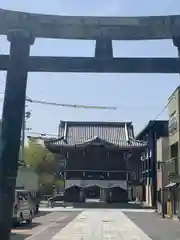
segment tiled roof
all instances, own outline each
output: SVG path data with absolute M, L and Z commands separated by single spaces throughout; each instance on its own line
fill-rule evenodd
M 77 122 L 61 121 L 59 127 L 59 138 L 55 140 L 50 141 L 45 145 L 50 144 L 64 146 L 81 146 L 85 144 L 89 144 L 93 142 L 100 142 L 105 145 L 127 148 L 128 147 L 142 147 L 146 146 L 146 142 L 139 141 L 134 139 L 134 133 L 133 126 L 131 122 Z

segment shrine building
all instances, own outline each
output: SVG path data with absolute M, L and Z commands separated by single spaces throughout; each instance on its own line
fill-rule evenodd
M 143 150 L 146 146 L 146 143 L 135 139 L 132 122 L 83 122 L 61 121 L 59 125 L 58 137 L 59 138 L 45 141 L 45 146 L 59 158 L 60 166 L 60 172 L 64 175 L 65 197 L 67 201 L 82 202 L 89 198 L 98 197 L 101 201 L 110 202 L 125 202 L 129 200 L 128 187 L 129 185 L 138 184 L 139 178 L 140 157 Z

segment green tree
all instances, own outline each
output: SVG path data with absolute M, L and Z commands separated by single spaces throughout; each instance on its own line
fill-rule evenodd
M 25 158 L 25 163 L 30 167 L 38 174 L 45 173 L 49 173 L 51 174 L 55 168 L 55 159 L 52 153 L 47 150 L 46 148 L 41 145 L 34 142 L 30 142 L 28 146 L 29 147 L 25 147 L 25 154 L 24 152 Z
M 39 185 L 44 187 L 47 186 L 48 188 L 59 185 L 60 183 L 58 177 L 59 179 L 58 172 L 58 161 L 55 157 L 48 149 L 41 145 L 33 141 L 31 141 L 25 149 L 24 155 L 25 157 L 25 164 L 31 168 L 38 174 L 39 178 Z

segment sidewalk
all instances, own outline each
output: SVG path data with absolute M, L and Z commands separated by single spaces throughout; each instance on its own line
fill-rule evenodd
M 107 239 L 120 240 L 152 240 L 139 228 L 120 210 L 115 209 L 107 210 L 109 209 L 103 210 L 90 210 L 90 209 L 83 212 L 63 229 L 50 240 L 62 240 L 66 239 L 67 240 L 71 239 L 82 240 L 103 240 Z

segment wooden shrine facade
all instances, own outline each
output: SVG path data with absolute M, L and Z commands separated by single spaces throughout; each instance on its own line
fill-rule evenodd
M 66 190 L 73 187 L 77 187 L 81 189 L 90 188 L 97 185 L 100 189 L 108 189 L 118 188 L 122 195 L 122 191 L 127 200 L 127 193 L 128 183 L 131 181 L 138 182 L 138 171 L 137 167 L 140 160 L 140 156 L 142 151 L 146 145 L 145 142 L 139 141 L 134 139 L 133 126 L 131 122 L 67 122 L 61 121 L 59 128 L 59 138 L 53 140 L 45 141 L 46 147 L 52 152 L 58 155 L 61 162 L 63 161 L 64 165 L 60 164 L 61 166 L 60 172 L 62 172 L 64 176 Z M 116 196 L 117 195 L 117 189 L 116 190 Z

